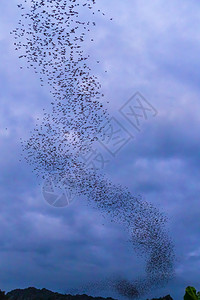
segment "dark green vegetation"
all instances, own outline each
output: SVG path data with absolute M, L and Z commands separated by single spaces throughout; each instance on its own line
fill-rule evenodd
M 184 300 L 200 300 L 200 292 L 196 292 L 196 289 L 194 287 L 188 286 L 185 291 Z

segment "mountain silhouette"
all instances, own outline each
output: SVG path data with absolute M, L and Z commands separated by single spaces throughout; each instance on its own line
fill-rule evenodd
M 101 297 L 94 297 L 86 295 L 87 294 L 79 295 L 62 294 L 55 292 L 53 292 L 49 290 L 44 288 L 42 289 L 38 289 L 34 287 L 28 287 L 30 288 L 20 289 L 16 289 L 9 292 L 5 295 L 5 292 L 0 291 L 0 300 L 7 300 L 5 299 L 12 300 L 117 300 L 110 297 L 105 298 Z M 170 295 L 166 295 L 166 296 L 158 298 L 154 298 L 150 300 L 173 300 L 173 299 Z
M 98 297 L 94 297 L 86 295 L 87 294 L 79 295 L 62 294 L 55 292 L 53 292 L 49 290 L 44 288 L 42 289 L 38 289 L 34 287 L 28 287 L 30 288 L 20 289 L 16 289 L 11 291 L 6 294 L 10 300 L 117 300 L 110 297 L 106 298 Z

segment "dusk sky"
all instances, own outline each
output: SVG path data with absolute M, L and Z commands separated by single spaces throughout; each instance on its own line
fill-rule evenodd
M 104 95 L 103 101 L 109 112 L 134 138 L 114 156 L 102 149 L 109 161 L 103 171 L 112 182 L 128 187 L 133 195 L 141 195 L 146 201 L 151 203 L 168 217 L 168 232 L 174 243 L 176 256 L 175 277 L 164 288 L 154 289 L 141 299 L 164 296 L 170 294 L 174 300 L 183 299 L 185 288 L 190 285 L 200 291 L 200 183 L 200 20 L 199 16 L 200 6 L 199 1 L 129 0 L 101 0 L 96 3 L 96 10 L 101 9 L 106 15 L 96 15 L 96 25 L 89 34 L 95 42 L 86 44 L 84 51 L 90 55 L 91 68 L 101 84 Z M 128 279 L 133 279 L 143 272 L 144 262 L 138 257 L 128 242 L 129 237 L 123 226 L 111 222 L 97 210 L 87 205 L 85 197 L 76 197 L 70 205 L 60 208 L 49 205 L 42 194 L 43 181 L 37 178 L 32 167 L 28 165 L 24 159 L 20 139 L 28 139 L 37 122 L 37 118 L 42 118 L 44 108 L 50 111 L 52 98 L 48 85 L 41 86 L 39 76 L 31 69 L 26 68 L 26 60 L 19 60 L 19 55 L 14 46 L 14 37 L 10 33 L 17 25 L 21 15 L 17 6 L 21 0 L 0 0 L 0 152 L 0 205 L 1 209 L 0 222 L 0 288 L 7 292 L 13 289 L 33 286 L 63 293 L 84 293 L 106 297 L 110 296 L 122 300 L 121 296 L 100 286 L 98 290 L 92 291 L 86 286 L 94 280 L 101 282 L 112 276 L 122 276 Z M 157 112 L 156 117 L 149 113 L 147 120 L 141 120 L 141 131 L 139 132 L 120 114 L 120 109 L 138 91 Z M 99 60 L 99 64 L 94 63 Z

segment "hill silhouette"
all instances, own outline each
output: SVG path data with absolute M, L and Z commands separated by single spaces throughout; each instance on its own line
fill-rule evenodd
M 101 297 L 94 297 L 86 295 L 87 294 L 79 295 L 62 294 L 55 292 L 53 292 L 49 290 L 44 288 L 42 289 L 38 289 L 34 287 L 28 287 L 30 288 L 20 289 L 16 289 L 9 292 L 5 295 L 5 292 L 0 291 L 0 300 L 7 300 L 5 299 L 12 300 L 117 300 L 110 297 L 105 298 Z M 171 296 L 167 295 L 167 296 L 158 298 L 154 298 L 150 300 L 173 300 Z
M 117 300 L 110 297 L 105 298 L 101 297 L 94 297 L 86 295 L 87 294 L 79 295 L 62 294 L 55 292 L 53 292 L 44 288 L 42 289 L 38 289 L 34 287 L 28 287 L 30 288 L 22 289 L 16 289 L 9 292 L 5 295 L 5 292 L 0 291 L 0 300 L 7 300 L 5 299 L 12 300 Z M 173 300 L 171 296 L 167 294 L 167 296 L 159 298 L 154 298 L 150 300 Z
M 166 295 L 166 296 L 158 298 L 154 298 L 150 300 L 173 300 L 173 299 L 170 295 Z M 147 300 L 148 300 L 148 299 L 147 298 Z
M 34 287 L 28 287 L 30 288 L 22 289 L 16 289 L 11 291 L 6 294 L 6 296 L 8 296 L 10 300 L 117 300 L 110 297 L 106 298 L 98 297 L 94 297 L 86 295 L 87 294 L 79 295 L 62 294 L 55 292 L 53 292 L 49 290 L 44 288 L 42 289 L 38 289 Z

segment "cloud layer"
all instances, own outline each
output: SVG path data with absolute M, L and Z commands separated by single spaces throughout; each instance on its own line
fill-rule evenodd
M 109 23 L 100 17 L 97 21 L 95 42 L 86 49 L 96 58 L 100 58 L 100 65 L 94 69 L 102 83 L 106 99 L 110 100 L 109 111 L 117 118 L 135 135 L 135 139 L 122 149 L 116 158 L 112 158 L 106 169 L 107 174 L 114 181 L 128 186 L 134 194 L 140 194 L 170 216 L 169 231 L 175 242 L 177 257 L 176 278 L 162 290 L 152 292 L 152 296 L 159 296 L 170 293 L 175 300 L 183 296 L 185 285 L 195 285 L 198 290 L 199 242 L 199 130 L 200 126 L 199 117 L 199 36 L 198 4 L 194 1 L 175 1 L 169 4 L 163 1 L 146 2 L 142 1 L 125 1 L 116 5 L 113 0 L 108 3 L 104 0 L 99 4 L 109 17 L 113 17 L 113 22 Z M 136 278 L 143 262 L 136 258 L 132 262 L 132 249 L 126 241 L 127 237 L 124 231 L 117 225 L 105 220 L 95 211 L 85 205 L 85 200 L 80 198 L 64 209 L 56 209 L 48 205 L 42 197 L 40 183 L 23 160 L 19 162 L 21 149 L 20 138 L 28 137 L 43 109 L 49 107 L 50 97 L 48 87 L 40 87 L 39 78 L 29 69 L 20 69 L 20 63 L 9 33 L 16 25 L 19 14 L 16 5 L 18 1 L 2 1 L 0 5 L 1 17 L 0 35 L 1 51 L 1 59 L 0 83 L 1 87 L 0 134 L 1 153 L 0 162 L 2 171 L 0 177 L 1 201 L 1 275 L 2 289 L 8 290 L 19 287 L 36 286 L 66 292 L 70 289 L 76 289 L 93 278 L 95 272 L 97 279 L 101 280 L 111 275 L 120 274 L 129 278 Z M 158 116 L 143 123 L 142 133 L 138 133 L 122 118 L 118 110 L 136 91 L 140 91 L 145 97 L 158 111 Z M 102 73 L 105 67 L 109 73 Z M 106 291 L 102 295 L 107 296 Z

